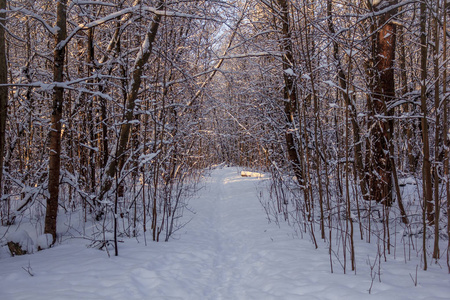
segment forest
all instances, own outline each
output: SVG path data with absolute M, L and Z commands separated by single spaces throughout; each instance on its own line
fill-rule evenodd
M 355 271 L 355 239 L 374 244 L 380 260 L 396 250 L 412 252 L 421 257 L 421 270 L 438 260 L 450 273 L 449 78 L 448 46 L 450 5 L 446 0 L 186 0 L 56 0 L 0 0 L 0 215 L 2 228 L 20 228 L 21 224 L 29 223 L 36 227 L 39 250 L 58 246 L 67 235 L 83 237 L 94 247 L 111 249 L 117 256 L 124 238 L 145 237 L 150 241 L 169 241 L 173 233 L 186 226 L 181 216 L 189 209 L 188 200 L 198 192 L 200 179 L 214 166 L 236 166 L 245 170 L 268 174 L 268 200 L 260 200 L 269 220 L 288 223 L 293 230 L 304 234 L 316 249 L 321 240 L 328 244 L 330 259 L 338 256 L 343 273 Z M 1 242 L 6 245 L 6 229 L 2 229 Z M 64 231 L 58 227 L 64 218 Z

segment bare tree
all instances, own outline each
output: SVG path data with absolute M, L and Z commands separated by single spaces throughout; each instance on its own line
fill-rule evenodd
M 56 85 L 64 81 L 64 63 L 66 46 L 61 44 L 67 37 L 66 17 L 67 11 L 67 0 L 58 0 L 56 5 L 57 11 L 56 31 L 55 40 L 53 79 L 56 84 L 53 94 L 53 98 L 51 120 L 51 127 L 49 135 L 50 150 L 49 157 L 49 180 L 48 182 L 49 196 L 47 203 L 45 223 L 45 233 L 52 234 L 54 244 L 56 240 L 56 223 L 58 207 L 60 180 L 61 146 L 61 121 L 63 112 L 64 94 L 64 87 Z
M 6 138 L 5 139 L 6 131 L 7 108 L 8 106 L 8 87 L 6 86 L 8 77 L 8 69 L 7 60 L 5 31 L 6 25 L 6 0 L 0 0 L 0 65 L 0 201 L 3 201 L 3 167 L 5 150 L 5 146 Z
M 331 0 L 327 0 L 327 6 L 328 28 L 332 36 L 331 36 L 333 44 L 333 56 L 336 61 L 336 67 L 340 89 L 346 105 L 350 107 L 349 113 L 353 131 L 354 144 L 355 168 L 359 177 L 359 184 L 364 197 L 368 197 L 368 192 L 366 178 L 364 174 L 364 168 L 360 127 L 357 116 L 357 110 L 354 103 L 350 98 L 349 92 L 350 90 L 348 86 L 347 77 L 344 71 L 339 53 L 339 45 L 334 27 L 332 13 L 333 6 Z
M 106 171 L 106 178 L 105 178 L 100 192 L 99 199 L 102 200 L 111 187 L 113 182 L 114 175 L 121 172 L 125 161 L 127 148 L 131 127 L 131 122 L 135 119 L 134 110 L 141 85 L 141 79 L 144 66 L 147 62 L 152 52 L 152 48 L 156 37 L 162 16 L 159 14 L 155 14 L 151 23 L 149 26 L 148 31 L 138 53 L 133 67 L 130 91 L 126 100 L 126 110 L 124 123 L 121 125 L 118 143 L 115 155 L 108 167 Z M 165 1 L 159 1 L 157 7 L 158 11 L 162 9 Z
M 395 58 L 396 30 L 396 26 L 391 19 L 395 14 L 395 10 L 387 10 L 389 11 L 376 17 L 375 31 L 373 38 L 373 70 L 372 74 L 373 78 L 373 90 L 369 102 L 371 123 L 370 126 L 370 151 L 371 153 L 369 179 L 368 178 L 371 199 L 384 204 L 390 206 L 392 202 L 392 168 L 391 161 L 389 157 L 389 149 L 393 132 L 393 121 L 388 117 L 392 115 L 392 111 L 389 107 L 394 100 L 395 96 L 394 64 Z M 391 0 L 387 1 L 379 1 L 369 6 L 376 12 L 398 3 L 398 0 Z
M 302 163 L 298 151 L 294 133 L 295 127 L 294 117 L 298 99 L 297 98 L 297 89 L 295 81 L 295 61 L 293 55 L 293 50 L 290 23 L 291 22 L 290 15 L 289 2 L 286 0 L 277 0 L 278 8 L 280 10 L 274 10 L 274 14 L 276 14 L 281 26 L 280 46 L 282 54 L 282 63 L 284 81 L 283 98 L 285 118 L 285 138 L 288 155 L 295 175 L 300 185 L 304 188 L 305 182 L 304 173 L 302 169 Z
M 441 1 L 439 0 L 435 3 L 434 8 L 435 12 L 433 20 L 433 39 L 434 43 L 433 52 L 434 60 L 433 58 L 434 70 L 434 106 L 436 110 L 435 115 L 435 139 L 434 152 L 435 162 L 433 166 L 434 195 L 434 236 L 433 259 L 440 259 L 439 238 L 439 233 L 440 225 L 439 227 L 440 209 L 440 199 L 439 190 L 440 174 L 442 163 L 441 154 L 443 146 L 442 139 L 440 135 L 441 131 L 444 135 L 447 133 L 440 130 L 442 129 L 441 118 L 441 100 L 440 85 L 441 81 L 440 76 L 440 30 L 438 26 L 440 15 Z
M 448 121 L 448 107 L 449 97 L 447 94 L 447 85 L 445 84 L 447 81 L 447 68 L 448 64 L 447 59 L 447 31 L 447 17 L 448 5 L 447 0 L 444 0 L 443 3 L 444 10 L 443 17 L 444 18 L 443 23 L 443 59 L 444 63 L 443 65 L 444 69 L 443 76 L 443 93 L 444 97 L 443 102 L 443 142 L 446 147 L 444 151 L 444 171 L 445 185 L 447 208 L 447 236 L 450 236 L 450 192 L 449 163 L 449 159 L 450 147 L 448 147 L 449 143 L 448 130 L 449 132 Z M 447 250 L 447 265 L 450 274 L 450 251 Z M 448 249 L 450 249 L 450 237 L 448 240 Z

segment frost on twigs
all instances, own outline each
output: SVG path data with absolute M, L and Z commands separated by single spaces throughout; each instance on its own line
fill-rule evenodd
M 285 69 L 284 71 L 287 75 L 292 76 L 296 76 L 296 75 L 292 69 L 293 68 L 287 68 L 289 69 Z
M 29 254 L 33 253 L 34 247 L 34 243 L 26 231 L 22 230 L 9 234 L 7 238 L 7 244 L 9 249 L 12 256 L 20 255 Z

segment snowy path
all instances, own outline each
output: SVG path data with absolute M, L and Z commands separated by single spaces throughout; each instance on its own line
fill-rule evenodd
M 268 224 L 265 213 L 258 200 L 255 187 L 259 179 L 239 176 L 235 168 L 216 169 L 206 180 L 205 186 L 189 204 L 196 215 L 185 214 L 186 219 L 193 217 L 192 221 L 179 231 L 170 242 L 152 243 L 144 247 L 142 238 L 137 242 L 131 239 L 120 245 L 119 256 L 108 258 L 104 252 L 86 248 L 85 241 L 76 240 L 33 255 L 0 259 L 0 299 L 128 299 L 188 299 L 197 300 L 244 299 L 303 299 L 307 300 L 322 299 L 447 299 L 450 293 L 449 278 L 445 271 L 434 265 L 428 272 L 418 271 L 419 286 L 415 288 L 409 275 L 415 273 L 415 263 L 404 264 L 401 259 L 383 267 L 382 283 L 375 281 L 371 296 L 367 293 L 371 283 L 370 272 L 366 263 L 367 254 L 361 253 L 358 265 L 358 275 L 343 275 L 339 267 L 335 267 L 335 274 L 330 274 L 329 258 L 324 244 L 316 251 L 307 237 L 303 240 L 292 237 L 292 228 Z M 33 277 L 29 276 L 22 268 L 32 267 Z

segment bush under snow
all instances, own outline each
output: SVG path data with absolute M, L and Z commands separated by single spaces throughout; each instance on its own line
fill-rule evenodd
M 12 233 L 7 236 L 7 242 L 12 255 L 16 255 L 29 254 L 34 252 L 34 242 L 25 230 L 19 230 L 17 231 Z

